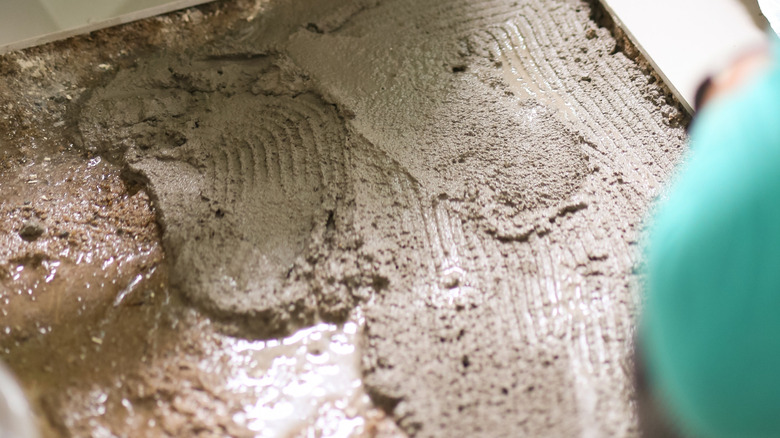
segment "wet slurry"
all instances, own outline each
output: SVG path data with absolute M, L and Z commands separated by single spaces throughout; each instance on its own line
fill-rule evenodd
M 0 152 L 3 158 L 0 170 L 0 354 L 23 382 L 45 436 L 637 436 L 627 360 L 638 304 L 635 273 L 642 220 L 679 159 L 684 139 L 681 112 L 642 64 L 617 50 L 613 36 L 591 20 L 589 3 L 577 1 L 243 1 L 216 3 L 0 58 Z

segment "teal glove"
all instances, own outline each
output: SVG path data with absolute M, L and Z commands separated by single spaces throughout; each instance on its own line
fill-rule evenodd
M 646 301 L 640 330 L 641 344 L 650 383 L 666 408 L 685 432 L 695 437 L 720 438 L 780 437 L 780 64 L 780 48 L 776 47 L 771 67 L 738 93 L 718 99 L 704 109 L 694 124 L 691 134 L 691 151 L 667 201 L 661 207 L 652 225 L 647 253 L 647 278 Z

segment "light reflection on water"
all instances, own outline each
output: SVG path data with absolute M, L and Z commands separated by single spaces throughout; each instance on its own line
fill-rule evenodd
M 341 326 L 324 322 L 304 329 L 282 340 L 250 340 L 225 337 L 222 341 L 222 350 L 213 357 L 201 362 L 200 367 L 204 372 L 221 367 L 229 376 L 225 387 L 228 392 L 244 399 L 243 411 L 234 415 L 233 420 L 262 438 L 289 437 L 353 437 L 362 435 L 366 426 L 366 416 L 372 408 L 369 400 L 363 389 L 358 364 L 356 346 L 360 323 L 348 322 Z

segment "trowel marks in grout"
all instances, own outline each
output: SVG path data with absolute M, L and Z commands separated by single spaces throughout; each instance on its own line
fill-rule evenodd
M 316 313 L 337 319 L 352 308 L 355 296 L 368 296 L 356 289 L 385 282 L 368 270 L 345 276 L 343 262 L 316 265 L 318 256 L 333 257 L 332 239 L 339 239 L 338 249 L 356 249 L 370 236 L 352 233 L 354 190 L 366 198 L 371 183 L 385 184 L 394 178 L 404 179 L 416 203 L 418 191 L 461 198 L 489 200 L 494 217 L 518 214 L 567 200 L 587 173 L 586 159 L 576 135 L 556 120 L 554 113 L 539 105 L 495 105 L 466 112 L 442 111 L 426 123 L 435 107 L 422 106 L 403 115 L 406 128 L 392 130 L 401 134 L 414 130 L 421 144 L 409 144 L 409 138 L 375 138 L 375 144 L 349 131 L 361 123 L 344 124 L 356 114 L 350 110 L 340 116 L 334 104 L 327 103 L 314 90 L 309 74 L 297 67 L 284 55 L 241 49 L 241 42 L 214 46 L 188 54 L 157 57 L 118 74 L 109 85 L 94 92 L 81 115 L 81 130 L 87 148 L 126 163 L 130 169 L 149 181 L 163 220 L 165 246 L 173 256 L 172 282 L 193 301 L 224 317 L 245 316 L 266 335 L 288 331 L 290 326 L 311 322 Z M 432 73 L 418 72 L 418 76 L 432 86 L 431 96 L 453 93 L 451 107 L 480 99 L 490 92 L 477 82 L 477 91 L 460 85 L 450 70 L 437 68 Z M 387 177 L 362 177 L 352 160 L 383 169 Z M 319 297 L 308 292 L 332 286 L 334 278 L 339 290 Z M 365 112 L 366 118 L 396 116 L 393 111 Z M 399 206 L 389 206 L 384 221 L 399 215 Z M 312 285 L 307 279 L 324 274 L 324 285 Z M 420 149 L 405 156 L 396 147 Z M 357 214 L 376 213 L 376 206 L 368 206 Z M 354 250 L 349 256 L 355 265 L 359 257 Z M 400 84 L 399 95 L 412 92 Z M 450 177 L 456 169 L 464 178 Z M 493 132 L 484 129 L 486 123 L 492 124 Z M 335 56 L 328 65 L 339 66 Z
M 193 301 L 223 316 L 251 316 L 266 335 L 288 331 L 290 323 L 300 324 L 312 321 L 318 296 L 309 294 L 314 285 L 295 287 L 296 280 L 312 276 L 320 253 L 328 252 L 334 232 L 348 227 L 345 209 L 350 191 L 345 173 L 348 143 L 347 131 L 334 106 L 327 104 L 307 87 L 308 79 L 282 58 L 260 54 L 233 54 L 211 55 L 192 53 L 144 60 L 138 67 L 120 72 L 107 87 L 95 91 L 82 112 L 80 125 L 87 147 L 125 162 L 131 170 L 147 179 L 156 198 L 164 228 L 164 243 L 173 260 L 172 282 Z M 329 316 L 350 311 L 353 306 L 346 295 L 340 304 L 321 311 Z M 330 279 L 339 280 L 340 272 L 329 272 L 326 267 L 319 270 Z M 352 244 L 343 239 L 337 244 L 349 248 Z
M 337 319 L 362 300 L 367 322 L 362 368 L 370 394 L 413 436 L 627 436 L 636 431 L 629 401 L 629 383 L 621 363 L 630 337 L 635 300 L 629 292 L 638 223 L 676 159 L 684 134 L 673 122 L 676 110 L 634 62 L 614 51 L 615 41 L 588 19 L 589 7 L 580 1 L 304 1 L 272 1 L 257 18 L 222 41 L 181 56 L 163 55 L 121 72 L 81 105 L 80 124 L 85 146 L 120 161 L 148 182 L 160 213 L 176 286 L 195 302 L 217 314 L 253 322 L 266 335 L 286 331 L 319 315 Z
M 631 388 L 622 364 L 630 339 L 636 300 L 629 290 L 636 253 L 637 228 L 649 203 L 676 161 L 683 139 L 677 108 L 666 103 L 664 93 L 638 65 L 615 50 L 616 40 L 589 20 L 590 8 L 582 2 L 417 1 L 391 1 L 361 12 L 331 33 L 300 30 L 290 38 L 287 54 L 317 80 L 323 92 L 357 114 L 351 125 L 406 170 L 420 186 L 419 192 L 395 193 L 395 199 L 403 199 L 396 252 L 395 267 L 388 289 L 366 308 L 368 349 L 363 362 L 366 383 L 376 400 L 392 411 L 406 431 L 421 436 L 626 436 L 636 432 L 629 401 Z M 367 247 L 379 240 L 367 235 Z

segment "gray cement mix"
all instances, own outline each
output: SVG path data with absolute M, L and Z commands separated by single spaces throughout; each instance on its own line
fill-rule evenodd
M 279 336 L 318 320 L 342 321 L 359 305 L 366 317 L 362 370 L 370 394 L 411 436 L 631 436 L 636 434 L 627 361 L 638 300 L 633 287 L 642 219 L 678 160 L 685 139 L 679 109 L 647 70 L 619 50 L 611 33 L 590 20 L 590 5 L 579 1 L 431 0 L 277 1 L 269 2 L 257 16 L 206 46 L 141 58 L 72 106 L 80 133 L 80 147 L 122 165 L 129 176 L 146 183 L 158 212 L 173 287 L 192 303 L 220 320 L 236 323 L 257 337 Z

